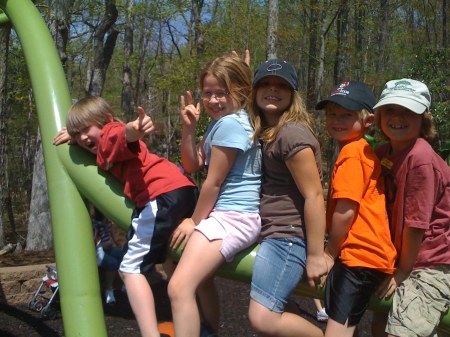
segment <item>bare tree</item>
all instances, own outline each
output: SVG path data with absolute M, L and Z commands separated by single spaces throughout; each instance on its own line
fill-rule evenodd
M 3 197 L 7 187 L 7 170 L 8 166 L 7 151 L 6 123 L 7 95 L 7 68 L 8 52 L 10 31 L 10 27 L 0 27 L 0 168 L 1 166 L 0 173 L 0 250 L 5 244 L 5 238 L 4 233 L 5 233 L 2 219 L 3 217 Z
M 320 39 L 319 58 L 319 62 L 316 79 L 316 85 L 315 87 L 317 92 L 317 96 L 315 99 L 316 102 L 320 101 L 321 97 L 320 89 L 322 86 L 324 81 L 325 61 L 325 56 L 326 38 L 330 29 L 336 18 L 339 12 L 340 8 L 333 12 L 329 5 L 326 11 L 322 11 L 326 13 L 326 15 L 324 15 L 320 32 Z
M 205 46 L 203 27 L 201 20 L 201 15 L 204 3 L 204 0 L 192 0 L 192 19 L 194 35 L 194 44 L 196 52 L 197 59 L 201 59 L 204 52 Z
M 377 73 L 383 73 L 385 69 L 386 59 L 385 52 L 389 31 L 389 24 L 390 0 L 379 0 L 379 29 L 377 39 L 377 58 L 375 68 Z
M 36 148 L 32 184 L 32 188 L 30 208 L 30 213 L 28 225 L 26 251 L 35 251 L 46 250 L 52 247 L 52 240 L 51 217 L 49 209 L 47 182 L 45 174 L 44 157 L 43 157 L 40 133 L 38 131 L 38 136 Z
M 278 19 L 279 9 L 278 0 L 269 0 L 268 3 L 267 27 L 267 37 L 266 44 L 267 50 L 266 55 L 266 59 L 272 59 L 277 58 L 277 45 L 276 47 L 277 41 Z
M 118 11 L 114 0 L 104 0 L 104 5 L 105 9 L 104 14 L 99 24 L 95 29 L 93 35 L 93 47 L 94 57 L 92 67 L 88 70 L 87 94 L 95 96 L 100 96 L 103 90 L 107 70 L 113 54 L 117 40 L 118 32 L 114 27 L 118 16 Z
M 442 48 L 446 49 L 449 43 L 448 38 L 449 40 L 448 33 L 447 21 L 448 11 L 448 4 L 447 0 L 442 0 Z
M 133 45 L 134 17 L 133 13 L 134 7 L 134 0 L 126 0 L 126 19 L 124 37 L 123 49 L 124 57 L 124 61 L 122 75 L 122 85 L 121 106 L 121 110 L 127 115 L 131 115 L 132 107 L 136 104 L 133 102 L 132 87 L 132 72 L 130 62 L 131 55 L 133 54 Z
M 30 209 L 30 213 L 28 222 L 26 251 L 34 251 L 45 250 L 52 247 L 51 216 L 49 206 L 47 182 L 44 163 L 42 144 L 39 129 L 36 144 L 36 151 L 34 155 L 34 161 Z M 67 59 L 67 52 L 66 52 L 69 33 L 69 27 L 67 21 L 67 17 L 71 3 L 71 0 L 48 0 L 49 15 L 48 22 L 49 29 L 57 47 L 63 67 L 66 63 Z
M 317 0 L 310 0 L 310 32 L 309 45 L 308 68 L 308 73 L 307 94 L 306 103 L 308 108 L 312 108 L 316 102 L 317 92 L 318 88 L 316 86 L 316 72 L 318 68 L 317 46 L 318 32 L 318 23 L 319 11 L 318 7 L 319 1 Z
M 346 53 L 347 47 L 348 23 L 349 9 L 348 0 L 343 0 L 341 9 L 337 18 L 337 45 L 335 58 L 334 69 L 334 83 L 339 83 L 344 79 L 346 70 L 347 62 L 346 64 L 347 57 Z

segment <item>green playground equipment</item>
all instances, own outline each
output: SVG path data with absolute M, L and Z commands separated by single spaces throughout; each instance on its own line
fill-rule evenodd
M 55 255 L 58 268 L 58 277 L 64 328 L 66 337 L 102 337 L 107 335 L 101 298 L 94 246 L 92 244 L 92 231 L 90 217 L 83 198 L 87 199 L 124 230 L 128 227 L 133 207 L 132 203 L 123 196 L 121 184 L 106 173 L 98 169 L 92 155 L 76 146 L 62 145 L 57 147 L 52 144 L 53 137 L 65 124 L 66 113 L 70 107 L 71 101 L 68 85 L 54 42 L 43 19 L 31 0 L 0 0 L 0 8 L 5 13 L 0 15 L 0 26 L 10 24 L 16 32 L 20 40 L 27 63 L 37 108 L 39 124 L 41 132 L 51 212 Z M 218 274 L 224 277 L 244 282 L 250 282 L 253 263 L 257 248 L 256 246 L 239 253 L 233 262 L 221 268 Z M 302 283 L 296 293 L 311 297 L 321 296 L 321 292 L 312 290 Z M 450 315 L 448 314 L 441 320 L 440 329 L 450 334 Z M 387 310 L 389 303 L 373 301 L 371 308 L 377 310 Z M 171 253 L 176 257 L 180 256 L 180 251 Z

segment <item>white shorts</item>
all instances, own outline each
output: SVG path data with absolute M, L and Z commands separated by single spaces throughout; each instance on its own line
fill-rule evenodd
M 261 221 L 259 213 L 228 211 L 221 211 L 213 210 L 207 219 L 202 220 L 194 229 L 200 232 L 209 240 L 222 240 L 222 245 L 220 251 L 228 263 L 234 258 L 235 254 L 255 243 L 259 236 L 261 228 Z

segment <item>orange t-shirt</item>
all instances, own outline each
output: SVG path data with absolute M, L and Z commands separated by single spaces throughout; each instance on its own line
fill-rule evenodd
M 338 199 L 349 199 L 359 204 L 356 210 L 355 218 L 349 230 L 348 235 L 342 245 L 339 257 L 345 266 L 354 267 L 363 267 L 372 268 L 387 273 L 392 274 L 394 270 L 394 264 L 396 257 L 396 251 L 391 239 L 388 218 L 386 210 L 383 180 L 380 176 L 381 168 L 380 162 L 364 138 L 345 145 L 341 150 L 333 169 L 327 206 L 327 228 L 340 225 L 331 223 L 332 216 Z

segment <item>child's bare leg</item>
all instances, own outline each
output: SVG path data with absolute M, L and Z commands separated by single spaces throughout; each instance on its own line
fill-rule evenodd
M 201 284 L 198 289 L 197 292 L 199 307 L 200 312 L 203 319 L 213 330 L 217 332 L 219 328 L 220 312 L 219 298 L 217 290 L 214 281 L 214 277 L 210 277 Z
M 141 274 L 134 274 L 121 272 L 120 275 L 126 287 L 130 304 L 139 326 L 142 337 L 161 337 L 157 327 L 158 323 L 157 321 L 153 294 L 149 284 L 145 276 Z
M 325 337 L 332 337 L 336 336 L 347 337 L 352 337 L 354 333 L 356 326 L 351 326 L 350 328 L 347 324 L 343 325 L 342 324 L 337 322 L 330 318 L 329 317 L 327 324 L 326 330 L 325 333 Z
M 222 244 L 221 240 L 210 241 L 199 232 L 195 231 L 191 236 L 181 258 L 169 283 L 168 290 L 171 301 L 173 319 L 177 337 L 186 337 L 199 336 L 200 332 L 200 314 L 197 302 L 197 291 L 201 283 L 212 276 L 214 272 L 225 261 L 219 250 Z
M 252 326 L 260 335 L 265 336 L 292 337 L 324 337 L 322 330 L 305 319 L 298 315 L 287 312 L 279 313 L 271 311 L 254 300 L 250 300 L 249 313 L 249 318 Z

